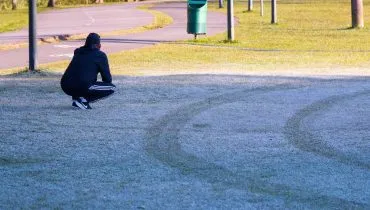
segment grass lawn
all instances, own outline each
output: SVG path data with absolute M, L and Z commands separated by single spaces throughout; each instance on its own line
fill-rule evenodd
M 19 9 L 14 11 L 10 10 L 0 11 L 0 33 L 3 32 L 16 30 L 25 27 L 28 22 L 28 9 Z
M 173 44 L 162 44 L 152 47 L 113 54 L 109 56 L 113 74 L 136 75 L 191 73 L 257 73 L 265 71 L 276 73 L 283 71 L 308 71 L 317 74 L 340 74 L 346 71 L 360 71 L 370 76 L 369 66 L 370 52 L 370 32 L 369 28 L 358 30 L 349 29 L 351 20 L 350 13 L 350 2 L 341 0 L 328 0 L 324 1 L 310 0 L 290 0 L 278 2 L 278 24 L 270 25 L 270 3 L 265 1 L 265 16 L 260 18 L 259 9 L 259 1 L 255 1 L 253 12 L 247 12 L 247 2 L 235 2 L 235 15 L 239 22 L 235 30 L 236 43 L 225 43 L 226 33 L 193 41 L 180 42 Z M 68 62 L 59 62 L 54 64 L 42 65 L 41 68 L 61 72 L 66 68 Z M 370 26 L 370 4 L 365 2 L 364 8 L 365 18 L 365 26 Z M 218 9 L 218 3 L 209 3 L 209 9 L 226 13 L 226 9 Z
M 370 30 L 367 28 L 360 30 L 349 30 L 351 19 L 350 2 L 341 0 L 325 0 L 321 1 L 303 0 L 289 0 L 278 2 L 278 25 L 270 25 L 271 15 L 270 4 L 265 1 L 265 16 L 261 17 L 259 13 L 259 1 L 255 1 L 254 12 L 247 12 L 245 3 L 237 3 L 235 7 L 235 14 L 239 20 L 239 24 L 235 31 L 238 46 L 250 48 L 265 49 L 294 50 L 326 51 L 353 50 L 370 50 Z M 199 41 L 204 42 L 218 44 L 227 36 L 223 34 L 205 39 Z M 367 11 L 370 11 L 370 4 L 365 4 L 365 22 L 368 27 L 370 23 L 370 16 Z M 219 10 L 214 3 L 209 7 L 213 10 Z M 220 10 L 226 13 L 226 8 Z

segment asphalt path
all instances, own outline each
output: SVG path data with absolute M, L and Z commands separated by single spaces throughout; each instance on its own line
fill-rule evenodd
M 154 9 L 165 13 L 169 15 L 173 18 L 173 23 L 166 27 L 160 29 L 152 30 L 141 33 L 118 36 L 104 37 L 102 40 L 102 50 L 108 53 L 112 53 L 127 50 L 139 48 L 156 44 L 162 42 L 190 39 L 194 36 L 186 33 L 187 10 L 185 2 L 168 2 L 157 4 Z M 136 26 L 145 25 L 151 22 L 153 17 L 149 13 L 145 14 L 141 11 L 135 11 L 135 7 L 145 3 L 114 5 L 105 8 L 109 8 L 109 11 L 119 11 L 120 9 L 124 11 L 130 11 L 129 15 L 125 13 L 125 17 L 132 20 L 122 19 L 119 21 L 120 18 L 115 19 L 116 24 L 107 24 L 107 28 L 105 28 L 104 20 L 99 27 L 91 26 L 86 29 L 81 28 L 78 33 L 99 32 L 131 28 L 136 27 L 131 23 L 138 21 Z M 40 45 L 38 48 L 38 63 L 40 64 L 69 59 L 73 56 L 73 50 L 83 44 L 84 40 L 71 40 L 57 43 Z M 0 69 L 4 69 L 17 67 L 28 66 L 28 48 L 21 48 L 12 50 L 0 51 Z M 208 12 L 207 19 L 207 34 L 212 35 L 226 31 L 226 15 L 215 12 Z M 85 13 L 94 14 L 94 10 L 102 19 L 106 16 L 115 16 L 110 12 L 101 14 L 97 11 L 104 9 L 97 7 L 92 8 L 84 8 Z M 44 31 L 47 34 L 51 35 L 52 28 L 52 24 L 46 24 L 50 27 Z M 68 22 L 73 22 L 75 18 L 71 15 Z M 61 11 L 56 11 L 57 15 Z M 137 18 L 133 22 L 132 18 Z M 78 24 L 84 24 L 83 21 Z M 92 16 L 96 19 L 100 19 L 96 17 Z M 50 15 L 54 13 L 52 11 Z
M 125 3 L 127 4 L 105 5 L 90 7 L 73 8 L 69 9 L 51 10 L 37 14 L 37 38 L 46 38 L 50 37 L 85 33 L 90 31 L 101 32 L 105 32 L 122 29 L 127 29 L 144 25 L 149 24 L 153 21 L 154 17 L 151 13 L 136 9 L 137 4 L 131 3 Z M 21 30 L 13 32 L 0 33 L 0 44 L 10 44 L 22 42 L 28 42 L 28 27 Z

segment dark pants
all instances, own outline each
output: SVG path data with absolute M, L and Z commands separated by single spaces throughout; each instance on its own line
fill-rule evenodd
M 92 103 L 109 96 L 109 95 L 113 94 L 116 86 L 115 85 L 111 83 L 101 82 L 95 82 L 95 84 L 89 87 L 89 88 L 86 93 L 82 94 L 83 95 L 75 96 L 77 95 L 72 96 L 72 99 L 75 100 L 79 97 L 84 97 L 89 103 L 91 102 Z

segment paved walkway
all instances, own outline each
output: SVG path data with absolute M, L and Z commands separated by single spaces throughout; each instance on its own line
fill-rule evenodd
M 46 11 L 37 15 L 37 38 L 44 38 L 64 35 L 81 34 L 91 31 L 104 32 L 123 29 L 123 30 L 148 24 L 152 22 L 154 18 L 152 14 L 135 8 L 139 5 L 132 3 L 126 3 L 128 4 L 106 5 L 87 7 L 65 9 Z M 23 42 L 28 42 L 28 27 L 21 30 L 12 32 L 0 33 L 0 44 L 7 44 Z
M 194 36 L 186 33 L 186 2 L 168 2 L 159 4 L 154 7 L 156 10 L 161 11 L 169 15 L 173 18 L 173 23 L 165 28 L 148 31 L 142 33 L 119 36 L 106 37 L 102 41 L 104 51 L 108 53 L 112 53 L 156 44 L 160 42 L 190 39 Z M 90 14 L 92 18 L 96 20 L 101 19 L 88 27 L 88 18 L 80 21 L 78 24 L 86 26 L 86 28 L 83 27 L 78 31 L 74 25 L 67 33 L 77 33 L 94 31 L 99 32 L 117 30 L 117 25 L 121 29 L 125 29 L 148 24 L 153 20 L 151 14 L 144 14 L 145 12 L 135 10 L 133 4 L 125 4 L 123 5 L 115 5 L 109 6 L 107 12 L 103 10 L 99 11 L 99 7 L 72 9 L 68 10 L 72 13 L 70 24 L 77 24 L 73 23 L 76 16 L 79 11 L 83 10 L 85 14 Z M 74 48 L 81 46 L 84 41 L 74 40 L 51 44 L 44 44 L 38 47 L 38 63 L 40 64 L 63 60 L 71 58 Z M 4 69 L 16 67 L 28 66 L 28 48 L 21 48 L 12 50 L 0 51 L 0 69 Z M 207 21 L 208 23 L 207 34 L 211 35 L 223 32 L 226 28 L 226 15 L 215 12 L 209 12 Z M 113 21 L 117 24 L 108 24 L 106 28 L 99 30 L 99 26 L 105 25 L 103 19 L 108 16 L 116 16 L 110 13 L 118 10 L 129 11 L 129 14 L 125 13 L 125 17 L 116 17 Z M 45 25 L 40 36 L 55 35 L 63 30 L 56 31 L 56 33 L 52 33 L 52 24 L 45 22 Z M 65 12 L 55 11 L 55 16 L 67 18 Z M 137 17 L 137 20 L 142 19 L 134 26 L 131 20 L 126 19 Z M 22 35 L 14 35 L 17 37 L 22 38 Z M 6 41 L 6 38 L 0 38 L 0 40 Z M 139 3 L 134 5 L 138 7 Z M 116 13 L 121 15 L 120 11 Z M 46 15 L 54 14 L 54 12 Z M 64 24 L 64 27 L 68 24 Z M 121 24 L 116 23 L 121 22 Z

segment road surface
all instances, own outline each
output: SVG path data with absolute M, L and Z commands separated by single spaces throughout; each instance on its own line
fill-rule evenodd
M 37 14 L 37 38 L 44 38 L 56 36 L 79 34 L 86 33 L 91 31 L 100 32 L 107 32 L 115 30 L 122 30 L 149 24 L 153 21 L 154 17 L 149 13 L 135 8 L 139 5 L 132 3 L 126 3 L 128 4 L 106 5 L 87 7 L 51 10 Z M 12 32 L 0 33 L 0 44 L 7 44 L 23 42 L 28 42 L 28 28 L 26 28 L 21 30 Z

